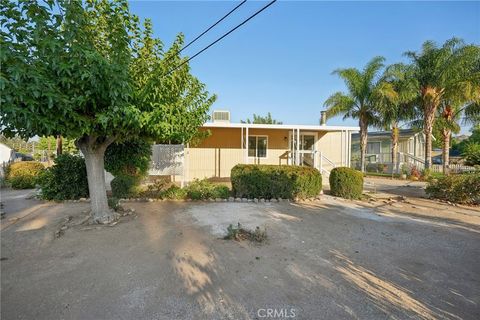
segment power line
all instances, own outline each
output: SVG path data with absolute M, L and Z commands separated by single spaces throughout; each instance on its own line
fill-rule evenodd
M 188 47 L 195 42 L 205 34 L 217 25 L 235 11 L 241 6 L 246 3 L 247 0 L 243 0 L 242 2 L 235 7 L 220 19 L 217 21 L 203 32 L 194 39 L 191 41 L 180 50 L 175 54 L 178 54 L 180 53 Z
M 233 32 L 239 28 L 259 14 L 270 6 L 278 0 L 273 0 L 252 15 L 248 18 L 230 30 L 219 38 L 217 39 L 201 50 L 185 61 L 162 76 L 166 76 L 170 74 L 202 53 L 214 45 Z

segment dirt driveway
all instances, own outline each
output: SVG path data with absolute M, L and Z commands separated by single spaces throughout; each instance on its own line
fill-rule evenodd
M 295 203 L 227 203 L 172 202 L 129 203 L 124 206 L 136 208 L 136 215 L 112 227 L 89 227 L 79 226 L 65 230 L 65 234 L 58 239 L 53 236 L 67 216 L 81 217 L 88 208 L 88 203 L 46 204 L 36 201 L 29 206 L 30 214 L 11 222 L 1 232 L 1 319 L 272 319 L 275 314 L 277 319 L 479 319 L 480 312 L 480 212 L 475 209 L 449 206 L 450 219 L 421 214 L 430 210 L 406 201 L 349 202 L 323 195 L 321 202 Z M 220 239 L 228 225 L 239 221 L 247 227 L 266 226 L 269 239 L 267 244 L 257 245 Z M 8 211 L 2 225 L 10 220 Z

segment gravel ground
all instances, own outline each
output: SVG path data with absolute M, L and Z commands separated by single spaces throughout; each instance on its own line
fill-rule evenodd
M 368 202 L 352 202 L 325 196 L 318 202 L 296 203 L 228 203 L 175 202 L 128 203 L 124 206 L 136 209 L 136 215 L 125 218 L 113 227 L 77 226 L 66 229 L 61 237 L 56 238 L 55 234 L 70 215 L 75 222 L 81 220 L 88 208 L 88 203 L 53 204 L 11 196 L 8 191 L 2 190 L 7 216 L 2 222 L 1 245 L 1 319 L 259 319 L 270 318 L 325 319 L 478 319 L 480 315 L 480 222 L 476 220 L 480 215 L 478 208 L 454 207 L 424 199 L 390 200 L 380 197 Z M 263 226 L 267 227 L 268 241 L 262 244 L 221 240 L 227 226 L 238 222 L 249 228 Z

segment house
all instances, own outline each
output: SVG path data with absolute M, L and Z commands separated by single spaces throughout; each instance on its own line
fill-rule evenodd
M 171 174 L 176 178 L 186 182 L 195 179 L 211 178 L 218 179 L 228 179 L 232 168 L 238 164 L 300 165 L 313 167 L 327 175 L 332 168 L 339 166 L 349 166 L 351 133 L 358 131 L 359 127 L 331 126 L 325 124 L 317 125 L 258 124 L 236 123 L 231 123 L 229 111 L 216 111 L 213 115 L 213 122 L 205 124 L 200 130 L 209 132 L 209 136 L 194 145 L 181 146 L 161 145 L 154 146 L 150 174 L 164 175 Z
M 376 132 L 368 132 L 367 138 L 366 159 L 366 167 L 367 171 L 377 171 L 378 165 L 387 165 L 385 171 L 391 172 L 392 157 L 391 152 L 391 131 L 380 131 Z M 397 158 L 399 163 L 395 166 L 398 171 L 402 163 L 407 163 L 423 167 L 424 163 L 425 149 L 425 137 L 424 133 L 411 129 L 400 129 L 399 133 L 398 154 Z M 358 132 L 352 135 L 352 148 L 351 152 L 352 156 L 352 167 L 360 169 L 360 137 Z
M 17 156 L 15 150 L 2 143 L 0 143 L 0 164 L 6 162 L 4 163 L 10 162 L 15 160 Z

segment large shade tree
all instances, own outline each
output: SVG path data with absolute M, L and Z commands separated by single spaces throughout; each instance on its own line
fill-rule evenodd
M 92 212 L 95 222 L 106 223 L 115 219 L 115 214 L 108 208 L 104 178 L 104 152 L 112 142 L 120 142 L 131 138 L 152 139 L 158 141 L 187 142 L 207 119 L 207 111 L 216 98 L 206 91 L 205 86 L 189 73 L 188 62 L 178 67 L 185 59 L 178 54 L 183 44 L 183 36 L 178 36 L 171 48 L 166 51 L 158 39 L 153 38 L 152 25 L 148 20 L 142 25 L 137 17 L 131 14 L 126 0 L 111 2 L 104 0 L 47 0 L 43 2 L 35 0 L 21 0 L 16 2 L 2 1 L 1 14 L 1 99 L 0 124 L 4 135 L 19 135 L 23 137 L 60 135 L 74 139 L 85 158 Z
M 454 38 L 439 46 L 431 41 L 426 41 L 419 52 L 408 51 L 404 54 L 412 61 L 408 66 L 408 75 L 413 84 L 415 96 L 412 102 L 423 121 L 422 125 L 425 136 L 425 168 L 431 168 L 432 135 L 434 123 L 439 111 L 439 107 L 443 105 L 445 110 L 446 122 L 452 113 L 449 109 L 453 107 L 452 103 L 458 106 L 471 105 L 478 97 L 478 89 L 480 74 L 478 67 L 480 54 L 478 46 L 465 44 L 462 40 Z M 447 133 L 449 139 L 452 127 L 450 126 Z M 443 142 L 449 149 L 449 141 Z M 473 104 L 474 109 L 477 104 Z
M 332 117 L 338 115 L 342 115 L 346 118 L 351 118 L 358 119 L 360 130 L 360 165 L 362 172 L 365 171 L 365 157 L 367 142 L 368 126 L 374 125 L 378 125 L 378 111 L 380 107 L 387 100 L 396 98 L 396 93 L 391 83 L 384 81 L 381 72 L 384 66 L 384 57 L 374 57 L 361 71 L 355 68 L 339 69 L 335 70 L 334 74 L 338 75 L 344 82 L 347 88 L 347 92 L 336 92 L 325 101 L 324 105 L 327 109 L 327 117 Z

